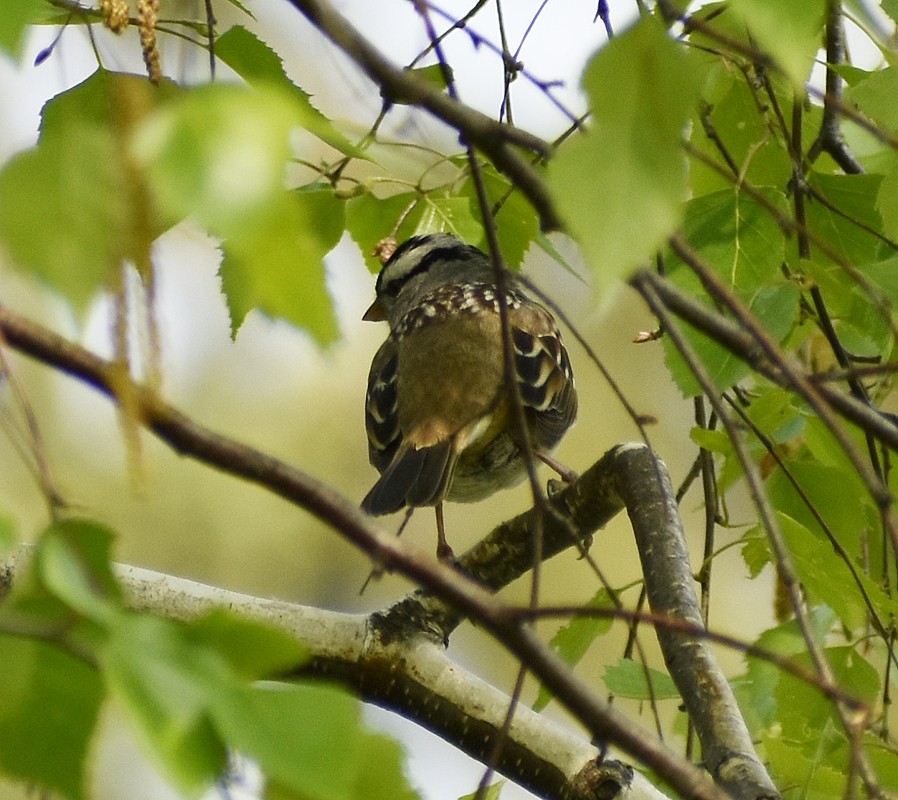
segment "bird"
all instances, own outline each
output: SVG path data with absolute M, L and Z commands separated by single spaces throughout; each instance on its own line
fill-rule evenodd
M 442 559 L 454 558 L 443 528 L 442 501 L 476 502 L 501 489 L 518 483 L 527 475 L 525 446 L 519 438 L 511 393 L 507 387 L 499 297 L 492 261 L 486 253 L 448 232 L 414 236 L 395 248 L 377 276 L 374 300 L 362 320 L 389 322 L 389 334 L 373 358 L 367 382 L 365 421 L 370 462 L 381 474 L 360 505 L 370 515 L 386 515 L 408 507 L 435 506 L 437 520 L 437 556 Z M 515 377 L 533 453 L 551 465 L 557 464 L 548 455 L 576 419 L 578 401 L 570 359 L 552 313 L 526 293 L 521 281 L 507 271 L 504 286 Z

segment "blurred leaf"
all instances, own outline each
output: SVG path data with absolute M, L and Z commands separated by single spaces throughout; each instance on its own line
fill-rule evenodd
M 599 291 L 604 293 L 650 257 L 679 223 L 687 193 L 687 170 L 681 142 L 698 91 L 681 46 L 674 42 L 654 19 L 646 16 L 628 31 L 612 40 L 594 56 L 582 77 L 592 113 L 590 130 L 566 143 L 549 165 L 548 182 L 563 217 L 578 240 L 593 271 Z
M 222 245 L 223 255 L 220 274 L 231 317 L 232 333 L 236 333 L 249 311 L 255 309 L 273 318 L 284 319 L 309 332 L 321 346 L 336 340 L 338 331 L 332 303 L 325 281 L 324 258 L 337 244 L 343 232 L 344 204 L 329 190 L 325 190 L 282 192 L 269 202 L 267 212 L 253 224 L 248 220 L 236 226 Z
M 308 652 L 296 639 L 284 631 L 253 620 L 242 618 L 223 609 L 216 609 L 189 623 L 188 627 L 193 640 L 215 650 L 227 660 L 230 666 L 237 674 L 246 679 L 268 678 L 285 669 L 297 667 L 307 660 Z
M 731 9 L 740 16 L 761 48 L 770 54 L 788 76 L 797 90 L 802 90 L 808 78 L 818 51 L 823 46 L 823 29 L 825 18 L 825 0 L 803 0 L 799 2 L 783 2 L 779 0 L 732 0 Z
M 883 11 L 894 21 L 898 22 L 898 0 L 881 0 L 880 5 Z
M 607 689 L 616 696 L 645 701 L 673 699 L 680 699 L 680 694 L 672 679 L 667 673 L 646 666 L 628 658 L 621 658 L 616 664 L 605 666 L 603 679 Z
M 111 569 L 111 545 L 115 535 L 103 526 L 85 519 L 63 519 L 54 523 L 44 532 L 35 555 L 36 565 L 44 585 L 72 609 L 97 622 L 107 622 L 116 610 L 121 600 L 121 591 Z
M 0 239 L 18 266 L 48 283 L 81 310 L 101 287 L 111 271 L 128 258 L 140 268 L 146 265 L 150 244 L 165 228 L 146 196 L 143 176 L 134 166 L 128 149 L 127 134 L 163 98 L 173 93 L 171 83 L 153 87 L 144 79 L 99 70 L 83 82 L 47 102 L 42 111 L 39 146 L 14 157 L 0 173 Z
M 303 128 L 342 153 L 359 158 L 367 158 L 336 129 L 328 118 L 312 105 L 311 96 L 300 88 L 286 75 L 281 58 L 265 43 L 244 27 L 238 25 L 231 28 L 217 39 L 215 45 L 215 55 L 251 85 L 259 87 L 268 84 L 284 91 L 293 101 Z
M 4 51 L 15 58 L 20 58 L 24 41 L 24 33 L 29 25 L 43 21 L 52 13 L 53 9 L 48 0 L 14 0 L 16 1 L 4 4 L 3 12 L 0 16 L 0 50 Z
M 353 796 L 355 800 L 420 800 L 420 794 L 412 788 L 405 774 L 406 754 L 401 743 L 385 735 L 364 731 L 365 739 Z M 487 796 L 497 796 L 491 794 L 493 787 L 487 789 Z
M 845 757 L 844 751 L 836 760 L 825 758 L 825 753 L 817 752 L 809 755 L 806 748 L 793 741 L 781 736 L 773 734 L 763 738 L 764 751 L 769 758 L 771 771 L 782 783 L 800 790 L 799 796 L 808 800 L 837 800 L 845 797 L 846 785 L 846 777 L 844 769 Z M 823 740 L 819 740 L 820 744 L 824 744 Z
M 594 641 L 609 631 L 613 621 L 610 616 L 592 616 L 586 614 L 575 617 L 560 628 L 550 641 L 550 646 L 568 664 L 575 665 L 581 660 Z M 586 604 L 586 608 L 611 609 L 615 607 L 607 590 L 601 590 Z M 533 707 L 534 711 L 540 711 L 546 707 L 553 696 L 545 686 L 541 685 Z
M 157 202 L 165 213 L 178 219 L 192 216 L 218 236 L 231 232 L 244 224 L 257 225 L 267 212 L 274 198 L 284 192 L 287 161 L 291 158 L 290 132 L 302 124 L 301 115 L 288 92 L 269 86 L 254 88 L 224 84 L 213 84 L 196 88 L 169 102 L 139 128 L 134 139 L 134 152 L 146 171 Z
M 0 672 L 3 688 L 0 692 L 0 737 L 0 772 L 71 798 L 83 798 L 84 774 L 91 739 L 103 697 L 103 683 L 98 672 L 84 661 L 49 643 L 27 638 L 0 634 Z
M 4 553 L 14 548 L 19 543 L 18 528 L 16 520 L 12 517 L 7 515 L 6 513 L 0 512 L 0 557 Z
M 368 733 L 361 725 L 358 702 L 344 691 L 318 684 L 276 684 L 268 683 L 245 688 L 234 695 L 230 704 L 217 704 L 214 709 L 216 724 L 236 749 L 258 761 L 262 770 L 275 784 L 283 786 L 306 800 L 347 800 L 382 799 L 411 800 L 417 796 L 402 778 L 399 747 L 380 735 Z
M 66 139 L 56 139 L 13 157 L 0 174 L 0 239 L 17 267 L 28 270 L 58 291 L 81 310 L 102 286 L 108 274 L 125 257 L 129 216 L 125 199 L 127 184 L 117 164 L 115 145 L 108 131 L 92 126 L 71 124 Z
M 122 614 L 114 627 L 102 655 L 102 664 L 107 685 L 158 757 L 166 772 L 183 791 L 194 792 L 209 785 L 222 773 L 227 761 L 226 748 L 215 732 L 210 714 L 210 707 L 228 697 L 232 689 L 231 676 L 223 660 L 210 650 L 195 646 L 186 628 L 170 621 L 133 614 Z

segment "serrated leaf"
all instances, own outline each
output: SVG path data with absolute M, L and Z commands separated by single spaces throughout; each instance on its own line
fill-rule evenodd
M 308 331 L 319 344 L 326 345 L 335 340 L 338 332 L 332 301 L 326 287 L 323 259 L 337 244 L 343 232 L 343 204 L 328 189 L 318 191 L 283 192 L 270 201 L 266 213 L 252 224 L 248 222 L 235 226 L 222 245 L 223 256 L 220 274 L 231 317 L 232 330 L 235 334 L 249 311 L 255 309 L 271 317 L 283 319 Z
M 42 111 L 39 146 L 13 158 L 0 174 L 0 239 L 16 264 L 48 283 L 81 310 L 103 285 L 108 275 L 127 258 L 143 269 L 147 262 L 150 244 L 166 227 L 146 198 L 141 171 L 129 168 L 128 134 L 137 121 L 151 112 L 156 103 L 173 92 L 171 83 L 152 88 L 145 79 L 99 70 L 83 82 L 48 101 Z
M 651 256 L 679 223 L 687 193 L 687 174 L 682 142 L 687 121 L 698 91 L 683 51 L 653 18 L 644 17 L 628 31 L 614 39 L 594 56 L 584 72 L 583 85 L 589 97 L 592 116 L 588 132 L 569 141 L 548 166 L 548 182 L 559 209 L 582 248 L 601 292 L 605 292 Z
M 749 571 L 749 577 L 753 580 L 760 574 L 767 565 L 773 563 L 772 551 L 767 539 L 757 528 L 743 535 L 741 553 L 744 562 Z
M 612 624 L 611 616 L 593 616 L 585 614 L 575 617 L 559 629 L 550 641 L 550 646 L 567 664 L 574 665 L 580 661 L 595 640 L 609 631 Z M 586 608 L 599 608 L 612 609 L 614 605 L 607 590 L 601 590 L 586 604 Z M 547 706 L 553 696 L 542 684 L 532 708 L 536 711 L 540 711 Z
M 616 696 L 645 701 L 655 700 L 680 699 L 680 694 L 670 675 L 639 663 L 631 659 L 622 658 L 616 664 L 607 666 L 604 671 L 603 679 L 607 689 Z
M 311 96 L 291 81 L 284 70 L 282 59 L 265 43 L 245 27 L 237 25 L 231 28 L 217 39 L 215 45 L 215 55 L 251 85 L 258 86 L 267 84 L 281 88 L 294 102 L 302 127 L 343 154 L 361 158 L 368 158 L 337 131 L 330 119 L 312 105 Z
M 779 0 L 732 0 L 731 9 L 740 16 L 762 49 L 769 53 L 786 74 L 797 89 L 802 90 L 810 75 L 811 68 L 818 51 L 822 45 L 826 0 L 803 0 L 799 2 L 783 2 Z
M 0 671 L 4 688 L 0 695 L 0 730 L 3 736 L 0 751 L 0 772 L 77 800 L 83 796 L 84 772 L 90 743 L 104 693 L 101 679 L 97 671 L 84 661 L 51 644 L 23 637 L 0 635 Z
M 881 590 L 878 584 L 856 568 L 853 575 L 842 557 L 823 540 L 792 518 L 779 514 L 780 526 L 802 583 L 812 598 L 827 605 L 835 611 L 846 628 L 854 631 L 866 621 L 867 606 L 861 593 L 861 589 L 881 619 L 888 619 L 898 611 L 898 604 Z M 822 513 L 826 516 L 827 508 L 822 508 Z
M 795 323 L 799 309 L 800 293 L 798 287 L 791 283 L 780 283 L 762 287 L 747 304 L 762 326 L 778 341 L 785 338 Z M 751 367 L 727 349 L 685 323 L 681 323 L 681 329 L 698 357 L 706 368 L 715 387 L 725 389 L 733 386 L 751 372 Z M 670 337 L 664 337 L 665 361 L 677 385 L 685 396 L 696 396 L 702 392 L 702 388 Z
M 683 236 L 702 258 L 740 297 L 748 299 L 766 284 L 779 278 L 781 266 L 785 256 L 785 235 L 769 211 L 759 202 L 737 190 L 727 189 L 694 199 L 687 204 L 685 216 L 681 229 Z M 773 206 L 785 212 L 787 208 L 786 198 L 782 193 L 771 189 L 761 191 Z M 673 254 L 669 254 L 666 260 L 669 271 L 684 268 L 680 259 Z

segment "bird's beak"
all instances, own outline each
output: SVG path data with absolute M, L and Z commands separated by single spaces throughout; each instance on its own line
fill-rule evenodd
M 384 308 L 379 299 L 375 299 L 374 301 L 363 315 L 362 320 L 365 321 L 382 321 L 386 320 L 386 316 Z

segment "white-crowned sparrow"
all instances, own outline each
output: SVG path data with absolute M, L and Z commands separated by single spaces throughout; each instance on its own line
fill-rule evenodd
M 376 515 L 392 513 L 406 506 L 437 506 L 440 556 L 451 555 L 442 530 L 440 509 L 443 499 L 471 502 L 519 482 L 526 473 L 505 384 L 501 324 L 493 267 L 485 253 L 452 235 L 441 233 L 413 237 L 398 247 L 378 275 L 375 300 L 362 319 L 373 321 L 388 320 L 391 332 L 374 357 L 369 374 L 365 411 L 370 461 L 382 475 L 361 503 L 364 511 Z M 506 297 L 517 381 L 533 448 L 537 455 L 545 455 L 557 444 L 576 416 L 577 398 L 570 362 L 557 326 L 548 310 L 525 294 L 519 282 L 509 273 L 506 279 Z

